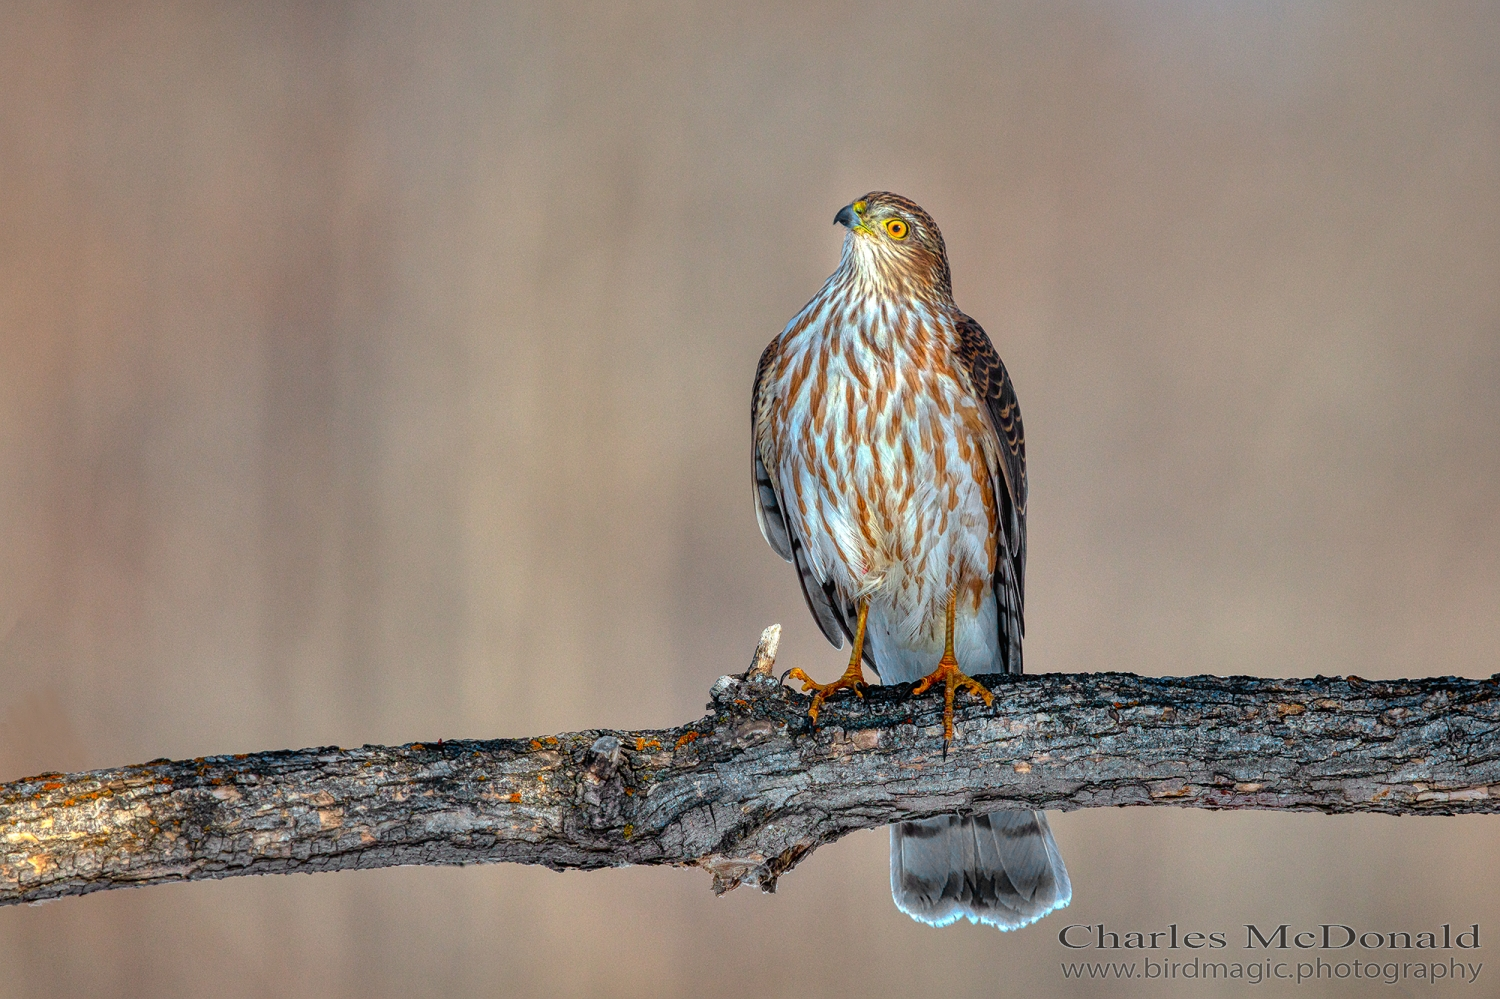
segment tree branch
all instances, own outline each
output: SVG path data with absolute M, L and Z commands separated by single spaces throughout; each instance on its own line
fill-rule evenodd
M 855 830 L 946 812 L 1143 805 L 1407 814 L 1495 812 L 1500 801 L 1500 675 L 1487 680 L 1444 678 L 1382 682 L 1349 679 L 1153 678 L 1108 673 L 984 678 L 996 695 L 993 708 L 963 700 L 956 739 L 944 758 L 939 698 L 910 699 L 907 684 L 828 704 L 816 729 L 806 719 L 808 699 L 775 682 L 763 653 L 749 674 L 715 683 L 709 715 L 681 727 L 654 731 L 589 731 L 528 740 L 463 741 L 289 751 L 171 761 L 69 775 L 48 774 L 0 786 L 0 903 L 30 902 L 118 887 L 244 875 L 427 864 L 520 862 L 561 869 L 650 864 L 703 867 L 721 892 L 745 881 L 773 891 L 777 878 L 819 846 Z

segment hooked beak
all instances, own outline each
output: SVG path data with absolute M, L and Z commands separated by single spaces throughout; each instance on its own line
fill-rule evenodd
M 862 223 L 852 204 L 841 208 L 835 217 L 834 223 L 842 225 L 852 231 L 861 232 L 872 237 L 874 233 Z

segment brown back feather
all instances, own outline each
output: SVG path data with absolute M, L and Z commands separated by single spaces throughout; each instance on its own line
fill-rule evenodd
M 782 340 L 779 336 L 771 342 L 763 352 L 758 364 L 752 392 L 752 477 L 758 522 L 764 538 L 777 554 L 796 566 L 804 598 L 822 633 L 835 648 L 841 648 L 845 637 L 852 639 L 851 610 L 841 605 L 831 582 L 819 581 L 811 570 L 802 540 L 791 527 L 785 514 L 777 477 L 769 471 L 760 452 L 758 423 L 761 418 L 761 389 L 765 372 L 774 362 Z M 873 658 L 867 651 L 865 658 L 874 667 Z
M 999 620 L 1006 673 L 1022 673 L 1021 642 L 1024 632 L 1024 584 L 1026 549 L 1026 510 L 1028 489 L 1025 464 L 1025 439 L 1017 397 L 1006 368 L 985 331 L 976 321 L 955 309 L 955 321 L 960 337 L 960 358 L 968 371 L 975 393 L 981 398 L 1001 444 L 1001 465 L 1004 481 L 998 500 L 1000 537 L 993 585 L 999 608 Z

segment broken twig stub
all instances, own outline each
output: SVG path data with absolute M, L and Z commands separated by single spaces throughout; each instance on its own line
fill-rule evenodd
M 1495 812 L 1500 799 L 1500 685 L 1495 678 L 1365 681 L 1357 679 L 1147 678 L 1123 673 L 983 677 L 996 696 L 993 707 L 961 700 L 956 739 L 944 759 L 939 697 L 910 698 L 908 685 L 871 688 L 863 699 L 841 697 L 828 704 L 816 727 L 806 717 L 808 700 L 771 676 L 777 636 L 768 629 L 748 674 L 715 683 L 708 715 L 676 728 L 651 731 L 588 731 L 536 738 L 311 749 L 149 764 L 69 775 L 48 774 L 0 786 L 0 903 L 27 902 L 126 886 L 231 876 L 424 864 L 515 862 L 576 869 L 642 864 L 702 867 L 720 892 L 746 882 L 773 891 L 777 878 L 819 846 L 854 830 L 949 812 L 1143 805 L 1408 814 Z

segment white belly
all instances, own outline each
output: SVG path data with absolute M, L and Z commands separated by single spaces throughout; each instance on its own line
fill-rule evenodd
M 960 588 L 954 645 L 962 669 L 975 674 L 1000 670 L 996 606 L 990 584 L 994 563 L 992 471 L 975 429 L 983 417 L 963 386 L 930 364 L 919 367 L 898 348 L 881 357 L 852 349 L 823 349 L 817 355 L 812 374 L 795 387 L 808 396 L 782 408 L 786 420 L 775 435 L 779 445 L 777 471 L 792 528 L 801 538 L 815 576 L 830 581 L 849 604 L 868 597 L 870 605 L 866 640 L 885 682 L 914 680 L 933 670 L 942 653 L 948 594 Z M 786 369 L 796 368 L 795 354 Z

